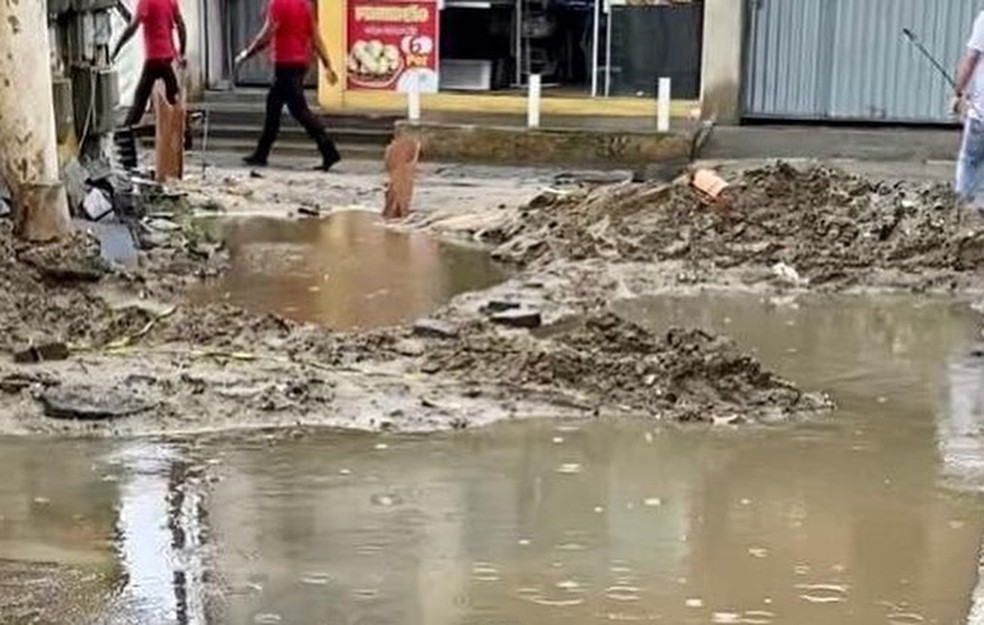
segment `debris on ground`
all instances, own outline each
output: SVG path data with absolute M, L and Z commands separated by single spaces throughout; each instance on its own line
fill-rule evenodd
M 189 232 L 184 226 L 169 234 L 157 249 L 139 252 L 137 266 L 129 267 L 115 266 L 105 261 L 99 240 L 84 228 L 78 226 L 74 235 L 65 240 L 44 245 L 29 244 L 16 239 L 11 221 L 0 221 L 0 349 L 10 352 L 41 343 L 97 344 L 119 338 L 118 332 L 135 332 L 140 326 L 118 327 L 123 315 L 96 292 L 103 287 L 112 287 L 132 293 L 134 297 L 170 299 L 183 292 L 190 283 L 221 272 L 225 264 L 225 256 L 219 255 L 204 259 L 196 253 L 194 241 L 202 236 L 193 229 Z M 104 231 L 107 224 L 93 224 Z
M 88 421 L 117 419 L 141 413 L 152 409 L 153 405 L 130 393 L 113 388 L 95 388 L 88 386 L 57 386 L 45 390 L 39 395 L 46 416 L 57 419 L 66 419 Z
M 495 258 L 530 267 L 541 267 L 558 260 L 603 259 L 610 262 L 680 261 L 711 272 L 744 267 L 789 267 L 810 285 L 840 287 L 897 281 L 902 285 L 937 286 L 984 268 L 984 220 L 958 209 L 949 186 L 941 183 L 881 183 L 818 165 L 801 171 L 783 162 L 742 173 L 725 188 L 711 176 L 703 181 L 709 192 L 698 191 L 689 184 L 617 184 L 565 194 L 544 194 L 500 224 L 476 233 L 479 239 L 495 246 Z M 702 199 L 719 191 L 728 196 L 728 210 L 710 209 Z
M 427 373 L 451 373 L 477 384 L 488 381 L 541 391 L 560 390 L 576 395 L 594 410 L 615 409 L 658 416 L 677 421 L 714 423 L 721 420 L 780 421 L 829 408 L 829 401 L 819 395 L 802 393 L 791 383 L 763 369 L 758 361 L 740 351 L 732 341 L 698 330 L 673 329 L 660 337 L 609 312 L 589 315 L 574 327 L 542 340 L 529 334 L 473 331 L 455 343 L 433 344 L 428 351 L 422 368 Z
M 136 261 L 130 268 L 106 260 L 105 243 L 82 227 L 72 240 L 46 246 L 29 246 L 14 239 L 9 223 L 0 222 L 0 350 L 17 357 L 0 363 L 0 387 L 10 408 L 0 416 L 0 431 L 116 433 L 302 424 L 419 431 L 459 428 L 530 415 L 577 416 L 612 412 L 688 422 L 725 423 L 784 421 L 828 407 L 825 398 L 804 392 L 768 371 L 728 340 L 699 330 L 676 330 L 658 336 L 607 311 L 612 294 L 632 292 L 615 274 L 573 271 L 577 279 L 562 279 L 561 266 L 617 266 L 624 261 L 684 260 L 700 267 L 727 267 L 756 262 L 776 281 L 800 286 L 831 280 L 830 267 L 860 271 L 875 265 L 911 267 L 956 256 L 969 268 L 978 263 L 966 243 L 961 254 L 940 244 L 955 228 L 945 210 L 931 211 L 925 205 L 949 196 L 886 188 L 821 168 L 802 173 L 778 166 L 752 172 L 728 184 L 729 211 L 708 207 L 709 192 L 699 192 L 686 181 L 640 185 L 624 182 L 592 189 L 552 190 L 510 218 L 507 210 L 477 238 L 499 245 L 497 255 L 529 265 L 512 288 L 461 299 L 410 326 L 345 334 L 223 305 L 198 305 L 185 299 L 189 285 L 223 272 L 226 260 L 221 243 L 194 216 L 187 197 L 151 187 L 139 191 L 142 213 L 132 221 Z M 579 316 L 559 326 L 554 323 L 564 310 Z M 105 193 L 90 174 L 84 190 Z M 864 234 L 882 222 L 881 238 Z
M 37 363 L 56 360 L 67 360 L 70 356 L 70 349 L 66 343 L 57 341 L 55 342 L 44 342 L 37 344 L 33 344 L 23 348 L 14 351 L 13 356 L 14 362 L 20 364 Z

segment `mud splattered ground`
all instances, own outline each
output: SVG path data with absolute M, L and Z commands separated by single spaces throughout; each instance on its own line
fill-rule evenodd
M 7 231 L 0 231 L 0 244 L 9 247 L 0 319 L 7 331 L 3 349 L 23 362 L 0 362 L 0 388 L 7 396 L 0 431 L 120 434 L 277 426 L 298 428 L 321 425 L 381 430 L 425 431 L 483 425 L 500 419 L 539 416 L 581 417 L 613 412 L 668 420 L 718 422 L 785 420 L 825 408 L 823 397 L 803 394 L 741 353 L 728 341 L 701 332 L 676 330 L 659 337 L 619 320 L 591 298 L 604 291 L 581 282 L 583 290 L 571 289 L 569 279 L 527 285 L 544 301 L 558 302 L 554 309 L 534 312 L 548 322 L 579 312 L 578 321 L 541 334 L 502 325 L 487 308 L 515 308 L 516 302 L 494 302 L 495 290 L 469 295 L 417 325 L 350 334 L 294 323 L 274 314 L 259 315 L 226 305 L 195 305 L 179 298 L 184 285 L 225 268 L 224 253 L 201 254 L 201 240 L 181 220 L 141 255 L 138 268 L 126 271 L 100 263 L 96 246 L 83 235 L 55 248 L 21 249 Z
M 37 250 L 20 247 L 4 230 L 0 242 L 8 250 L 0 315 L 8 354 L 48 343 L 65 343 L 71 356 L 34 364 L 0 363 L 0 386 L 9 398 L 0 429 L 13 432 L 63 431 L 114 434 L 251 427 L 327 425 L 365 429 L 422 431 L 483 425 L 500 419 L 534 416 L 581 416 L 615 412 L 670 420 L 724 423 L 785 421 L 827 407 L 823 396 L 805 394 L 740 351 L 727 339 L 696 329 L 675 329 L 658 336 L 628 323 L 608 311 L 611 301 L 673 290 L 714 286 L 841 289 L 853 287 L 892 286 L 919 289 L 971 289 L 984 256 L 984 224 L 975 216 L 959 214 L 943 185 L 876 182 L 823 167 L 795 168 L 778 163 L 734 175 L 727 208 L 711 207 L 684 183 L 631 184 L 556 174 L 544 193 L 540 181 L 521 188 L 534 200 L 477 214 L 462 206 L 427 206 L 402 225 L 476 239 L 494 247 L 494 256 L 520 265 L 521 272 L 503 285 L 459 297 L 419 325 L 353 333 L 297 324 L 273 314 L 259 315 L 226 305 L 193 305 L 180 298 L 190 282 L 225 270 L 225 255 L 184 221 L 141 254 L 138 268 L 126 271 L 100 265 L 90 241 Z M 209 185 L 186 182 L 187 202 L 211 210 L 228 198 L 228 189 L 264 181 L 241 171 L 237 183 L 209 195 Z M 311 185 L 299 185 L 297 197 L 290 195 L 290 175 L 276 184 L 281 202 L 303 204 Z M 247 212 L 252 191 L 235 210 Z M 519 314 L 505 325 L 496 315 Z
M 476 231 L 477 238 L 496 246 L 495 257 L 534 268 L 562 260 L 603 259 L 610 263 L 636 262 L 679 263 L 685 269 L 685 282 L 718 282 L 726 276 L 740 274 L 745 283 L 769 281 L 787 286 L 832 289 L 875 286 L 947 290 L 979 286 L 975 273 L 984 263 L 984 221 L 968 211 L 958 210 L 946 183 L 922 182 L 913 184 L 880 182 L 817 165 L 800 169 L 781 163 L 745 171 L 733 179 L 728 206 L 710 206 L 687 183 L 607 186 L 566 193 L 546 193 L 495 225 Z

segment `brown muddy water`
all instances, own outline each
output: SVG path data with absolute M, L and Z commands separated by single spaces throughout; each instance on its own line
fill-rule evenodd
M 979 335 L 975 315 L 958 303 L 909 299 L 814 298 L 765 302 L 755 298 L 719 297 L 630 302 L 623 312 L 656 327 L 684 320 L 726 330 L 772 366 L 800 383 L 829 389 L 841 408 L 818 422 L 763 429 L 678 429 L 638 421 L 559 423 L 533 421 L 429 437 L 323 434 L 298 438 L 284 434 L 217 437 L 189 442 L 0 440 L 0 623 L 191 623 L 510 624 L 615 622 L 793 624 L 960 623 L 969 608 L 984 517 L 984 447 L 979 436 L 984 410 L 984 367 L 972 353 Z
M 463 291 L 487 288 L 507 278 L 506 271 L 480 249 L 444 242 L 420 231 L 401 231 L 384 227 L 376 214 L 363 211 L 339 211 L 321 219 L 290 220 L 258 217 L 221 221 L 220 229 L 230 253 L 231 268 L 223 279 L 210 283 L 194 295 L 198 301 L 226 301 L 253 310 L 275 313 L 296 321 L 316 323 L 337 329 L 354 330 L 393 326 L 426 316 Z

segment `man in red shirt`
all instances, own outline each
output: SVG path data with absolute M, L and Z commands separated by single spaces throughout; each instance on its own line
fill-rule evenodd
M 304 128 L 317 145 L 322 157 L 321 170 L 327 171 L 340 160 L 340 155 L 321 123 L 308 107 L 303 90 L 303 82 L 310 65 L 312 50 L 316 52 L 325 68 L 327 80 L 334 85 L 337 79 L 324 43 L 318 31 L 314 11 L 309 0 L 270 0 L 264 25 L 250 45 L 236 57 L 237 66 L 265 48 L 271 45 L 275 76 L 267 98 L 264 128 L 254 153 L 244 159 L 248 165 L 265 166 L 280 127 L 282 109 L 285 104 L 291 114 Z
M 187 37 L 185 25 L 177 0 L 138 0 L 136 10 L 115 47 L 111 57 L 114 62 L 123 46 L 131 39 L 139 28 L 143 29 L 145 56 L 144 66 L 135 93 L 132 105 L 126 118 L 125 126 L 130 127 L 138 123 L 145 111 L 156 80 L 164 80 L 167 100 L 172 104 L 176 104 L 179 92 L 178 82 L 172 65 L 176 59 L 183 66 L 185 57 Z M 180 49 L 176 53 L 173 36 L 175 30 L 178 35 Z

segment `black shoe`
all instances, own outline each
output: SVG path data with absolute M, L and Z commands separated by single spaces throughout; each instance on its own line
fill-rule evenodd
M 315 168 L 315 170 L 325 172 L 329 172 L 341 159 L 340 155 L 334 154 L 336 155 L 328 156 L 324 157 L 322 163 Z
M 314 169 L 327 172 L 342 159 L 334 143 L 326 136 L 322 140 L 317 141 L 318 149 L 322 157 L 322 164 Z
M 266 167 L 268 163 L 267 164 L 267 159 L 258 157 L 258 156 L 254 154 L 245 157 L 242 159 L 244 164 L 255 167 Z

